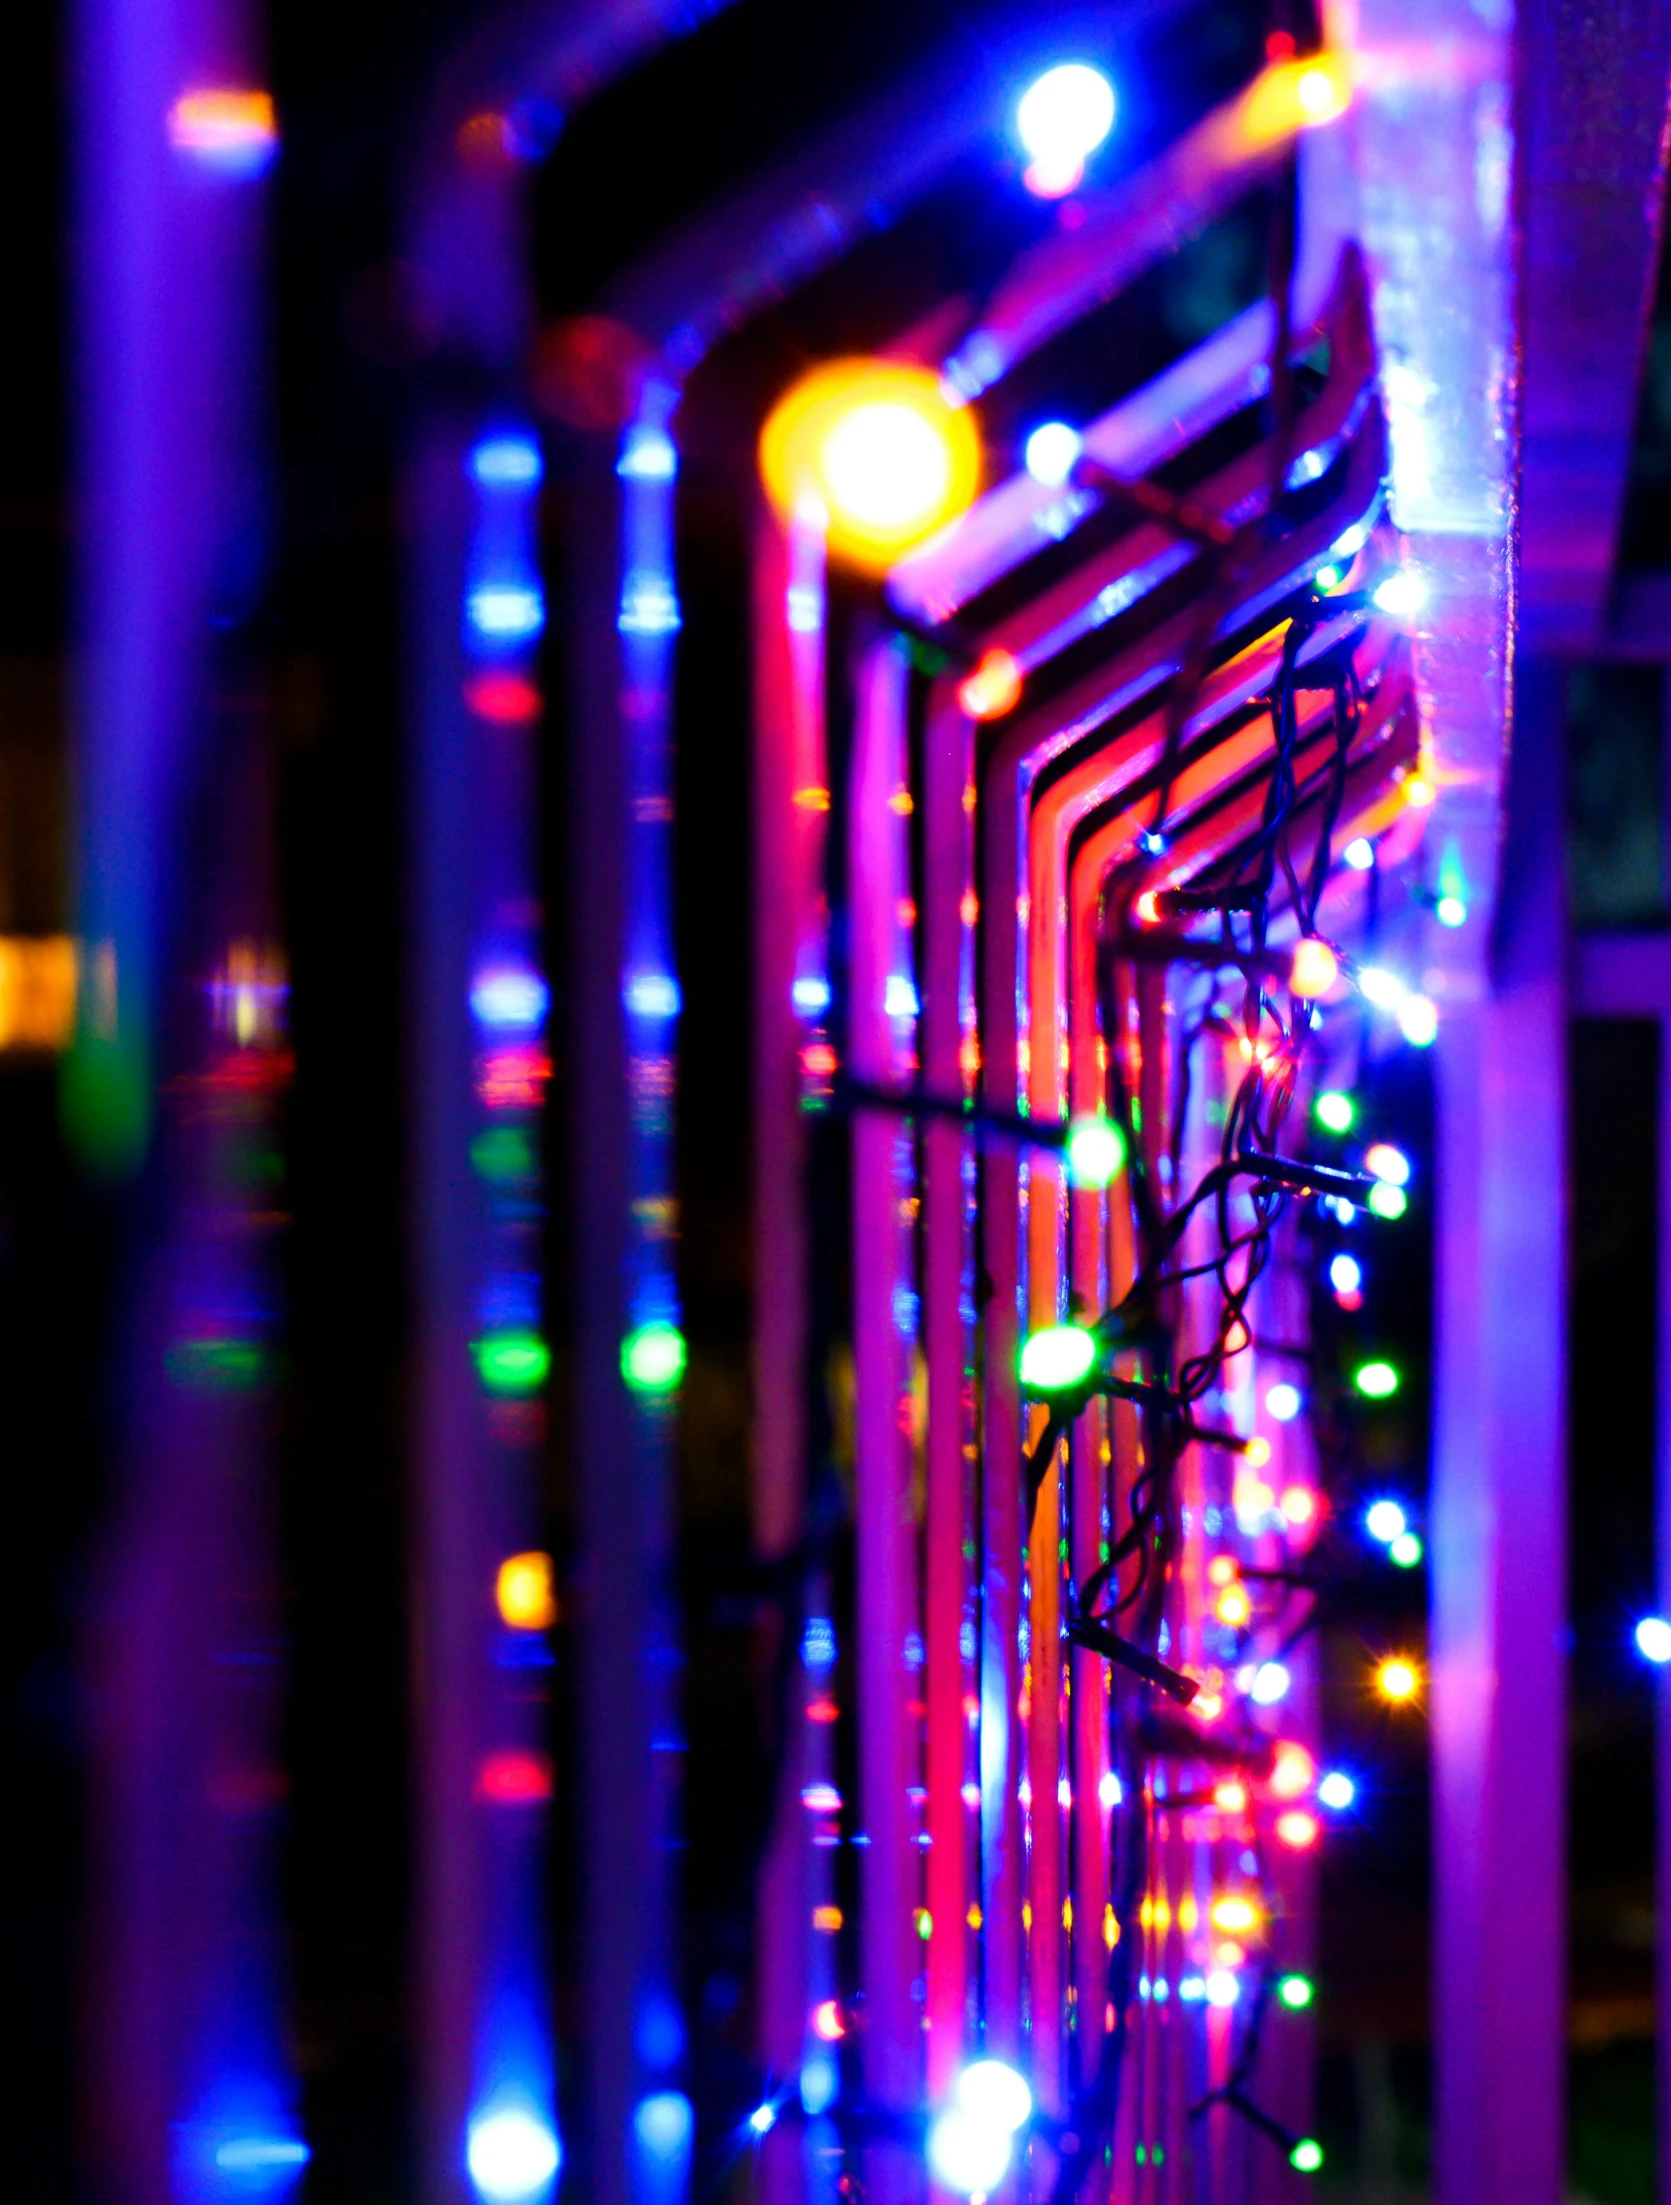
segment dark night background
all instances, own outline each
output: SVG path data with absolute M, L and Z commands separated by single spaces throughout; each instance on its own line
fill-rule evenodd
M 376 2205 L 402 2198 L 410 2106 L 405 1953 L 408 1677 L 402 1483 L 403 1357 L 399 551 L 393 484 L 404 398 L 427 369 L 424 308 L 399 253 L 398 188 L 403 132 L 430 65 L 474 11 L 460 4 L 276 0 L 270 26 L 272 79 L 285 136 L 273 200 L 273 433 L 280 495 L 267 642 L 297 1073 L 288 1126 L 289 1348 L 281 1477 L 291 1665 L 285 1891 L 313 2205 Z M 958 173 L 899 228 L 759 322 L 698 377 L 690 397 L 679 559 L 691 612 L 679 662 L 682 1279 L 692 1360 L 682 1415 L 681 1495 L 687 1628 L 686 1985 L 702 2042 L 698 2089 L 723 2094 L 746 2037 L 751 1858 L 766 1795 L 758 1621 L 747 1538 L 747 494 L 757 408 L 804 359 L 878 342 L 949 293 L 975 294 L 1047 215 Z M 83 1792 L 75 1656 L 105 1497 L 98 1375 L 125 1223 L 120 1200 L 83 1188 L 58 1145 L 53 1071 L 0 1059 L 0 1399 L 7 1403 L 0 1930 L 7 2198 L 74 2199 Z M 1652 2192 L 1651 1690 L 1628 1639 L 1652 1592 L 1654 1030 L 1583 1021 L 1572 1027 L 1572 2185 L 1605 2205 L 1645 2205 Z M 8 322 L 0 476 L 0 932 L 67 929 L 65 756 L 72 544 L 66 62 L 59 4 L 14 9 L 0 79 L 0 292 Z M 589 107 L 546 162 L 534 199 L 540 300 L 550 318 L 582 313 L 673 224 L 869 96 L 947 38 L 976 36 L 955 0 L 747 0 Z M 1328 1851 L 1319 2007 L 1323 2122 L 1337 2179 L 1365 2197 L 1421 2193 L 1426 2177 L 1426 1783 L 1420 1726 L 1367 1717 L 1345 1679 L 1366 1643 L 1420 1643 L 1421 1572 L 1380 1586 L 1330 1641 L 1334 1736 L 1372 1774 L 1359 1827 Z M 1570 897 L 1579 927 L 1666 924 L 1665 697 L 1658 668 L 1578 667 L 1569 686 Z M 1256 294 L 1264 278 L 1259 209 L 1239 209 L 1142 290 L 1138 310 L 1078 337 L 1131 386 Z M 1134 41 L 1118 157 L 1136 162 L 1258 65 L 1264 14 L 1221 0 Z M 1632 569 L 1671 567 L 1671 298 L 1661 297 L 1624 541 Z M 1422 1369 L 1428 1324 L 1429 1209 L 1420 1192 L 1354 1334 Z M 1048 400 L 1068 406 L 1085 358 L 1052 349 L 1006 392 L 989 425 L 1000 444 Z M 1431 1169 L 1425 1060 L 1386 1065 L 1377 1116 Z M 1378 1431 L 1388 1478 L 1419 1499 L 1425 1472 L 1425 1384 Z M 578 556 L 565 496 L 577 431 L 556 423 L 548 520 L 555 590 Z M 561 708 L 547 765 L 548 866 L 560 868 L 564 830 Z M 551 1449 L 550 1529 L 561 1564 L 566 1516 L 561 1437 Z

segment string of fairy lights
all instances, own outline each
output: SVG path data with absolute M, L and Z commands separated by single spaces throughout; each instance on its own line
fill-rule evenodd
M 1354 1515 L 1394 1568 L 1414 1568 L 1423 1552 L 1403 1502 L 1381 1493 L 1361 1512 L 1362 1459 L 1339 1393 L 1320 1366 L 1339 1342 L 1260 1339 L 1277 1251 L 1310 1218 L 1338 1309 L 1362 1307 L 1365 1271 L 1345 1232 L 1361 1213 L 1390 1222 L 1407 1207 L 1411 1164 L 1390 1141 L 1357 1148 L 1355 1098 L 1323 1077 L 1344 997 L 1422 1048 L 1438 1028 L 1430 1000 L 1330 937 L 1324 899 L 1343 875 L 1369 874 L 1372 910 L 1380 859 L 1362 833 L 1337 846 L 1380 672 L 1361 665 L 1372 623 L 1415 611 L 1421 587 L 1372 511 L 1321 559 L 1302 563 L 1261 629 L 1282 635 L 1263 710 L 1271 730 L 1254 828 L 1225 857 L 1183 863 L 1195 713 L 1246 608 L 1257 563 L 1291 526 L 1291 493 L 1317 478 L 1293 463 L 1307 390 L 1295 355 L 1296 168 L 1290 158 L 1271 191 L 1264 491 L 1230 521 L 1151 479 L 1125 479 L 1086 455 L 1076 432 L 1051 424 L 1028 441 L 1029 473 L 1167 528 L 1199 560 L 1193 620 L 1166 687 L 1152 809 L 1105 900 L 1095 979 L 1105 1085 L 1100 1109 L 1056 1126 L 957 1096 L 866 1086 L 843 1074 L 820 1024 L 818 1086 L 803 1101 L 960 1119 L 975 1136 L 1058 1152 L 1068 1184 L 1130 1205 L 1131 1283 L 1094 1318 L 1071 1310 L 1025 1337 L 1018 1372 L 1031 1430 L 1021 1463 L 1024 1549 L 1062 1451 L 1095 1443 L 1081 1420 L 1094 1401 L 1128 1403 L 1140 1433 L 1098 1567 L 1064 1587 L 1063 1637 L 1133 1681 L 1109 1701 L 1113 1867 L 1101 2047 L 1060 2118 L 1049 2117 L 1016 2067 L 987 2056 L 962 2067 L 949 2101 L 922 2114 L 837 2094 L 835 2062 L 846 2030 L 840 1998 L 819 1999 L 807 2072 L 746 2117 L 745 2143 L 794 2110 L 842 2144 L 917 2137 L 941 2186 L 984 2198 L 1035 2142 L 1034 2186 L 1069 2205 L 1113 2158 L 1136 2014 L 1166 2000 L 1232 2010 L 1229 2055 L 1187 2110 L 1192 2124 L 1220 2107 L 1309 2175 L 1323 2166 L 1321 2143 L 1276 2117 L 1259 2069 L 1270 2016 L 1310 2007 L 1311 1978 L 1278 1958 L 1282 1895 L 1275 1848 L 1304 1853 L 1356 1798 L 1356 1779 L 1267 1728 L 1303 1638 L 1348 1603 L 1365 1574 L 1365 1546 L 1341 1534 Z M 1167 1981 L 1146 1959 L 1166 1906 L 1151 1887 L 1156 1833 L 1167 1814 L 1210 1809 L 1239 1837 L 1237 1876 L 1200 1908 L 1203 1961 Z M 835 530 L 842 506 L 826 412 L 855 399 L 847 365 L 839 389 L 814 377 L 774 415 L 761 449 L 768 488 L 785 513 L 803 477 L 832 513 L 830 548 L 883 573 L 900 545 L 850 541 Z M 1194 1675 L 1182 1650 L 1180 1466 L 1192 1447 L 1234 1464 L 1230 1507 L 1214 1510 L 1207 1602 L 1225 1668 Z M 1028 679 L 1009 651 L 982 647 L 952 617 L 918 622 L 889 599 L 884 612 L 919 672 L 958 675 L 962 709 L 980 723 L 1015 712 Z M 1137 967 L 1165 971 L 1176 1089 L 1162 1130 L 1145 1129 L 1124 1044 L 1120 994 Z M 1302 1378 L 1265 1387 L 1267 1418 L 1287 1424 L 1325 1395 L 1335 1411 L 1315 1436 L 1316 1478 L 1277 1495 L 1263 1480 L 1272 1443 L 1228 1409 L 1247 1373 L 1285 1357 Z M 814 1615 L 801 1640 L 815 1720 L 833 1720 L 834 1624 Z M 1397 1368 L 1375 1357 L 1357 1365 L 1349 1393 L 1365 1409 L 1398 1392 Z M 1389 1704 L 1419 1695 L 1418 1664 L 1390 1653 L 1375 1678 Z M 1208 1144 L 1206 1050 L 1239 1062 Z M 940 402 L 895 377 L 867 399 L 897 412 Z M 837 1788 L 821 1780 L 802 1793 L 832 1845 Z M 1432 898 L 1441 925 L 1466 919 L 1457 883 Z M 1424 773 L 1400 768 L 1405 808 L 1432 801 Z M 1332 78 L 1293 57 L 1298 99 L 1315 76 L 1330 100 Z M 1134 2109 L 1127 2151 L 1160 2163 Z M 1295 1105 L 1309 1095 L 1314 1133 L 1303 1138 Z M 1185 1789 L 1162 1779 L 1185 1764 L 1198 1772 Z

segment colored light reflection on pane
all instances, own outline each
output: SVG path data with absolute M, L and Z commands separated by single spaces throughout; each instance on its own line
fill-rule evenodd
M 465 702 L 473 713 L 492 724 L 506 726 L 527 724 L 538 718 L 543 700 L 535 683 L 522 676 L 504 670 L 475 675 L 464 687 Z
M 223 2171 L 254 2178 L 249 2187 L 266 2189 L 285 2183 L 309 2163 L 311 2155 L 308 2145 L 299 2139 L 255 2136 L 228 2139 L 217 2146 L 214 2153 L 215 2166 Z
M 617 465 L 617 474 L 625 480 L 668 482 L 676 478 L 678 463 L 676 447 L 666 431 L 654 425 L 640 422 L 634 424 L 628 429 Z
M 635 1393 L 652 1396 L 670 1394 L 680 1385 L 686 1368 L 687 1352 L 683 1333 L 670 1323 L 655 1322 L 635 1328 L 621 1344 L 621 1369 L 626 1382 Z
M 487 2205 L 522 2205 L 548 2195 L 562 2162 L 561 2148 L 553 2127 L 528 2106 L 498 2102 L 474 2114 L 468 2125 L 466 2161 L 472 2185 Z
M 549 989 L 540 974 L 522 966 L 495 966 L 479 972 L 470 988 L 471 1009 L 478 1023 L 491 1032 L 536 1032 L 544 1022 L 549 1002 Z
M 974 497 L 980 474 L 979 432 L 970 410 L 951 404 L 934 373 L 910 363 L 851 358 L 828 362 L 802 378 L 774 408 L 762 432 L 759 463 L 769 497 L 784 518 L 814 502 L 824 511 L 831 552 L 879 572 L 963 511 Z
M 496 1604 L 502 1621 L 511 1629 L 536 1632 L 552 1628 L 558 1615 L 551 1556 L 535 1550 L 509 1556 L 499 1567 L 496 1580 Z
M 543 1384 L 549 1372 L 551 1354 L 539 1334 L 522 1328 L 490 1332 L 472 1345 L 481 1381 L 490 1391 L 503 1395 L 524 1395 L 534 1392 Z
M 524 1749 L 500 1749 L 485 1755 L 478 1767 L 475 1790 L 478 1801 L 491 1805 L 517 1807 L 535 1805 L 551 1800 L 554 1792 L 554 1771 L 549 1757 L 541 1752 Z
M 171 147 L 207 172 L 233 181 L 259 177 L 271 164 L 278 150 L 278 131 L 273 99 L 267 91 L 206 86 L 183 93 L 169 109 L 167 131 Z
M 495 1049 L 480 1065 L 477 1082 L 478 1094 L 485 1107 L 495 1110 L 536 1110 L 540 1105 L 544 1085 L 551 1075 L 551 1059 L 538 1047 L 512 1045 Z
M 531 489 L 539 484 L 544 470 L 538 445 L 529 436 L 501 435 L 483 439 L 474 446 L 469 457 L 469 472 L 479 486 L 495 489 Z
M 545 607 L 542 592 L 532 584 L 509 582 L 480 583 L 468 593 L 467 605 L 468 621 L 479 637 L 488 642 L 511 644 L 531 641 L 544 631 Z

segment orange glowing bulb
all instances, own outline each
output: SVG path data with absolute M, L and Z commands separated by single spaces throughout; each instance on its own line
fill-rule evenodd
M 1272 1455 L 1272 1447 L 1270 1441 L 1262 1435 L 1256 1435 L 1248 1440 L 1243 1450 L 1243 1461 L 1254 1469 L 1262 1468 L 1270 1462 Z
M 1419 1688 L 1420 1679 L 1415 1664 L 1402 1657 L 1389 1657 L 1380 1664 L 1375 1673 L 1375 1684 L 1382 1697 L 1395 1704 L 1405 1703 L 1414 1698 Z
M 1215 1606 L 1215 1613 L 1220 1623 L 1232 1628 L 1240 1628 L 1248 1622 L 1251 1612 L 1251 1605 L 1247 1592 L 1238 1583 L 1227 1586 L 1220 1594 Z
M 1216 1586 L 1223 1586 L 1233 1582 L 1237 1574 L 1237 1565 L 1234 1559 L 1227 1555 L 1221 1555 L 1214 1558 L 1208 1568 L 1209 1582 Z
M 1282 1514 L 1289 1523 L 1299 1527 L 1309 1524 L 1315 1518 L 1317 1507 L 1316 1497 L 1307 1487 L 1293 1486 L 1284 1490 L 1279 1503 Z
M 1223 1712 L 1223 1700 L 1220 1694 L 1210 1691 L 1200 1694 L 1192 1704 L 1192 1713 L 1202 1722 L 1212 1722 Z
M 552 1561 L 546 1553 L 534 1551 L 511 1556 L 499 1566 L 496 1583 L 496 1601 L 501 1620 L 511 1629 L 534 1632 L 548 1629 L 556 1622 L 557 1610 Z
M 1226 1780 L 1215 1787 L 1213 1797 L 1215 1806 L 1226 1813 L 1239 1814 L 1247 1811 L 1248 1797 L 1245 1786 L 1237 1780 Z
M 1158 922 L 1160 916 L 1158 905 L 1158 891 L 1152 889 L 1143 891 L 1135 900 L 1132 913 L 1140 925 L 1152 925 Z
M 1007 714 L 1019 700 L 1023 685 L 1022 669 L 1013 654 L 1000 648 L 986 650 L 975 667 L 960 684 L 957 692 L 959 704 L 966 715 L 977 720 L 986 720 Z
M 844 2020 L 838 2000 L 830 1999 L 822 2002 L 813 2010 L 813 2026 L 815 2033 L 826 2042 L 837 2042 L 847 2034 Z
M 1279 1816 L 1276 1823 L 1276 1835 L 1283 1844 L 1295 1849 L 1306 1849 L 1316 1844 L 1319 1834 L 1319 1826 L 1314 1815 L 1304 1811 L 1291 1811 Z
M 1339 973 L 1338 959 L 1329 944 L 1316 937 L 1304 937 L 1296 944 L 1291 962 L 1290 987 L 1295 995 L 1306 998 L 1322 997 L 1334 985 Z

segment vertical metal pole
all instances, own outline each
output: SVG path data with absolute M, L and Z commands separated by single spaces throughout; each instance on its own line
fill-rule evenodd
M 1491 995 L 1447 1019 L 1441 1038 L 1432 1675 L 1439 2193 L 1446 2205 L 1508 2205 L 1561 2195 L 1564 2145 L 1564 1677 L 1566 1432 L 1566 1055 L 1558 679 L 1553 669 L 1523 663 L 1517 671 L 1517 732 Z
M 800 1054 L 804 1037 L 823 1032 L 831 997 L 818 907 L 823 841 L 829 803 L 824 735 L 824 598 L 822 529 L 762 514 L 757 523 L 753 572 L 754 714 L 752 935 L 754 947 L 753 1116 L 753 1529 L 758 1552 L 776 1562 L 786 1558 L 805 1529 L 810 1265 Z M 786 1693 L 778 1784 L 757 1900 L 757 2030 L 762 2063 L 774 2092 L 793 2088 L 808 2027 L 814 1878 L 801 1790 L 810 1779 L 804 1663 L 792 1670 L 802 1690 Z M 781 2124 L 761 2144 L 761 2187 L 772 2205 L 794 2205 L 803 2193 L 801 2134 Z
M 912 1986 L 920 1967 L 913 1918 L 921 1878 L 908 1792 L 915 1782 L 915 1724 L 909 1709 L 923 1687 L 908 1654 L 917 1627 L 914 1542 L 912 1521 L 911 1354 L 916 1332 L 909 1235 L 900 1222 L 900 1205 L 913 1191 L 911 1127 L 896 1112 L 862 1108 L 854 1114 L 853 1213 L 857 1614 L 863 1619 L 857 1651 L 861 1812 L 864 1826 L 862 1979 L 866 2000 L 864 2088 L 879 2105 L 907 2108 L 920 2099 L 922 2034 Z M 850 1054 L 856 1080 L 899 1087 L 915 1036 L 915 994 L 897 906 L 907 886 L 901 820 L 889 801 L 904 785 L 904 669 L 891 642 L 871 649 L 861 666 L 851 781 L 851 915 Z M 907 2196 L 919 2176 L 899 2147 L 881 2142 L 868 2154 L 870 2193 L 885 2205 Z

